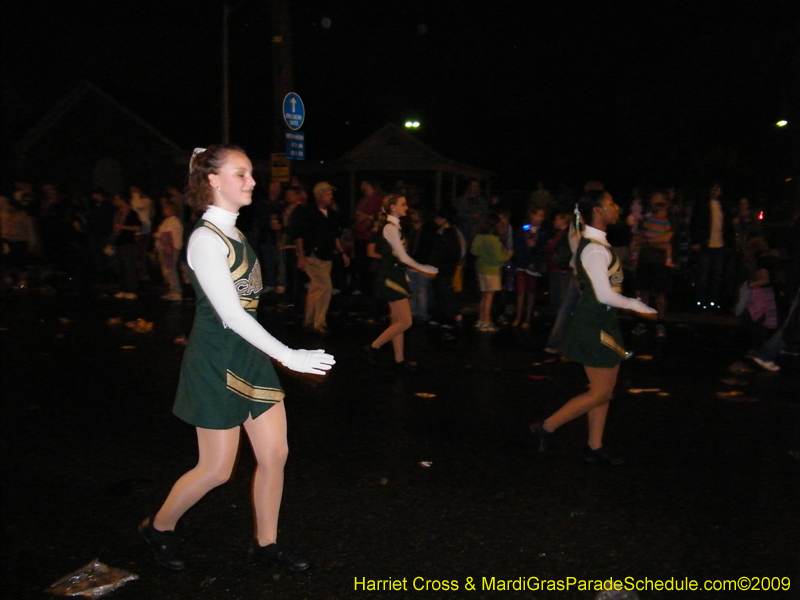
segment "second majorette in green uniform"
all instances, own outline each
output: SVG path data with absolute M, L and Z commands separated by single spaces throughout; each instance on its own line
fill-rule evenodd
M 226 326 L 217 314 L 197 280 L 194 271 L 190 268 L 189 272 L 197 297 L 195 319 L 186 349 L 173 411 L 179 418 L 192 425 L 210 429 L 226 429 L 240 425 L 250 416 L 254 419 L 285 398 L 274 366 L 264 353 Z M 228 262 L 232 279 L 242 307 L 255 319 L 262 287 L 261 269 L 255 252 L 248 242 L 228 237 L 213 224 L 201 218 L 195 228 L 206 227 L 218 234 L 228 247 Z
M 397 225 L 388 220 L 380 230 L 379 239 L 379 251 L 381 259 L 375 285 L 375 296 L 379 299 L 390 302 L 410 298 L 410 284 L 405 265 L 400 259 L 384 235 L 384 227 Z M 404 236 L 402 229 L 398 225 L 401 240 L 404 244 Z

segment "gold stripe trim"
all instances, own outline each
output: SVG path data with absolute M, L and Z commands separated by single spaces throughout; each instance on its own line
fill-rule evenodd
M 625 357 L 626 353 L 625 349 L 621 346 L 619 344 L 614 337 L 607 333 L 601 330 L 600 335 L 600 340 L 602 344 L 606 346 L 615 351 L 623 357 Z
M 245 242 L 244 243 L 245 238 L 240 230 L 236 229 L 238 235 L 241 242 L 243 246 L 242 257 L 242 263 L 236 270 L 232 272 L 232 278 L 235 282 L 242 277 L 249 269 L 249 265 Z
M 400 285 L 395 282 L 390 280 L 391 279 L 386 279 L 384 284 L 391 289 L 406 296 L 410 296 L 409 292 L 404 288 Z
M 204 225 L 219 235 L 228 247 L 228 263 L 229 269 L 233 267 L 236 255 L 234 247 L 229 238 L 217 227 L 212 223 L 206 221 Z M 236 270 L 231 272 L 232 281 L 237 281 L 243 274 L 247 272 L 249 265 L 246 251 L 243 251 L 243 260 L 241 265 Z M 243 235 L 240 230 L 236 229 L 237 232 L 240 237 L 240 241 L 244 239 Z
M 239 395 L 248 400 L 273 404 L 282 401 L 285 395 L 281 389 L 255 386 L 247 382 L 228 370 L 227 373 L 227 389 Z
M 254 298 L 240 297 L 240 302 L 241 306 L 247 310 L 257 310 L 259 303 L 259 298 Z
M 217 227 L 212 223 L 205 221 L 204 226 L 217 233 L 228 247 L 228 264 L 230 269 L 232 267 L 235 260 L 235 251 L 233 246 L 228 237 Z

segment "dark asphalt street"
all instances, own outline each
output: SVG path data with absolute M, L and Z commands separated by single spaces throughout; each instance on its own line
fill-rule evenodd
M 421 371 L 407 375 L 368 366 L 359 353 L 380 327 L 366 322 L 357 300 L 337 295 L 330 320 L 333 335 L 323 341 L 301 331 L 291 310 L 277 308 L 273 298 L 262 301 L 261 321 L 279 338 L 293 347 L 324 347 L 336 355 L 337 366 L 322 382 L 284 374 L 291 454 L 287 465 L 280 540 L 301 549 L 314 561 L 312 571 L 293 575 L 247 562 L 252 527 L 249 489 L 253 458 L 245 441 L 233 480 L 208 496 L 185 517 L 190 566 L 178 574 L 158 568 L 136 530 L 137 522 L 157 508 L 172 484 L 196 460 L 194 430 L 170 414 L 183 348 L 175 339 L 190 332 L 193 304 L 165 304 L 156 294 L 133 301 L 36 290 L 0 293 L 4 417 L 2 434 L 4 530 L 3 598 L 44 598 L 43 588 L 95 558 L 140 576 L 110 596 L 121 599 L 198 599 L 481 598 L 594 599 L 594 591 L 490 591 L 483 582 L 534 577 L 551 580 L 666 579 L 729 580 L 745 577 L 792 577 L 790 592 L 639 592 L 640 599 L 800 598 L 800 358 L 783 356 L 780 373 L 767 373 L 743 358 L 746 347 L 726 318 L 715 324 L 673 318 L 667 339 L 630 338 L 637 356 L 623 364 L 607 430 L 607 444 L 627 457 L 626 465 L 611 469 L 585 466 L 580 460 L 586 429 L 582 419 L 559 430 L 555 455 L 543 460 L 536 456 L 527 424 L 550 413 L 587 384 L 581 368 L 543 354 L 546 327 L 484 334 L 468 327 L 447 337 L 434 328 L 414 327 L 407 339 L 408 356 L 421 362 Z M 407 591 L 362 591 L 354 588 L 362 580 L 406 580 Z M 413 591 L 414 580 L 457 582 L 458 591 Z M 154 323 L 151 333 L 136 333 L 124 324 L 139 318 Z

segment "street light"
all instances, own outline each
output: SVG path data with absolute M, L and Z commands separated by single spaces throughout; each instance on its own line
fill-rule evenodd
M 408 129 L 414 129 L 419 128 L 420 124 L 418 121 L 406 121 L 404 126 Z

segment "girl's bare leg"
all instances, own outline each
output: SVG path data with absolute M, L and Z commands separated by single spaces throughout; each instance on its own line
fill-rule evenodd
M 513 327 L 517 327 L 522 321 L 522 315 L 525 302 L 525 292 L 518 290 L 517 293 L 516 310 L 516 314 L 515 319 L 512 325 Z
M 173 531 L 179 519 L 210 490 L 228 481 L 232 472 L 239 446 L 239 427 L 225 430 L 204 429 L 197 427 L 199 458 L 196 467 L 184 474 L 174 485 L 163 505 L 155 516 L 152 525 L 157 531 Z
M 286 415 L 284 404 L 280 402 L 255 419 L 249 416 L 243 425 L 252 446 L 257 462 L 252 488 L 256 534 L 259 546 L 266 546 L 277 541 L 278 522 L 284 481 L 284 468 L 288 454 Z
M 403 333 L 413 324 L 410 306 L 408 299 L 403 299 L 389 303 L 390 313 L 390 326 L 380 334 L 378 338 L 370 344 L 374 348 L 379 348 L 391 340 L 393 346 L 395 361 L 401 363 L 404 359 L 404 338 Z
M 527 308 L 526 317 L 525 321 L 530 323 L 534 304 L 535 300 L 535 293 L 531 292 L 526 293 L 527 301 Z
M 589 426 L 589 445 L 593 450 L 602 447 L 602 440 L 609 403 L 613 395 L 613 391 L 616 383 L 619 365 L 612 368 L 584 367 L 589 381 L 589 390 L 571 399 L 552 415 L 545 420 L 542 425 L 545 431 L 552 432 L 568 422 L 588 412 Z
M 491 316 L 491 312 L 493 300 L 494 292 L 483 292 L 481 299 L 480 315 L 480 319 L 483 323 L 490 324 L 492 321 Z

